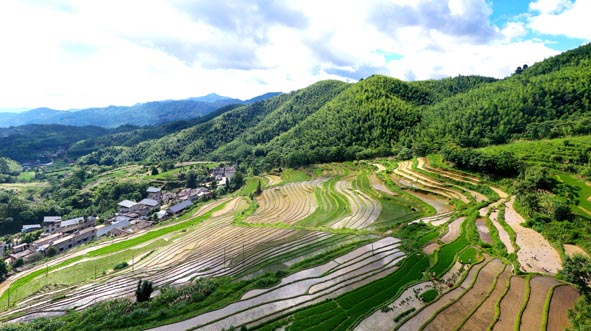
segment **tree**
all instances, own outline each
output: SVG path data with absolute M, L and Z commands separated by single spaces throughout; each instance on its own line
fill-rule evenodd
M 0 279 L 4 278 L 7 275 L 8 271 L 8 266 L 5 261 L 0 259 Z
M 11 266 L 13 270 L 14 269 L 18 268 L 24 265 L 24 260 L 21 258 L 16 259 L 14 262 L 13 262 Z
M 191 170 L 188 174 L 187 176 L 186 183 L 186 187 L 191 188 L 196 188 L 197 186 L 197 177 L 195 172 Z
M 154 176 L 159 174 L 157 167 L 153 166 L 151 170 L 151 175 Z
M 584 297 L 581 297 L 576 303 L 574 309 L 569 311 L 568 315 L 570 323 L 573 327 L 566 329 L 569 331 L 586 331 L 591 330 L 591 301 Z
M 588 258 L 578 254 L 571 257 L 567 255 L 561 275 L 566 279 L 574 284 L 579 290 L 588 300 L 591 299 L 591 289 L 588 284 L 591 280 L 591 260 Z
M 231 191 L 234 191 L 240 188 L 244 183 L 244 176 L 242 172 L 238 171 L 236 171 L 232 179 L 231 186 Z
M 258 196 L 262 193 L 261 183 L 259 179 L 257 186 L 255 194 Z
M 52 257 L 56 255 L 57 255 L 58 251 L 56 247 L 54 246 L 50 246 L 50 248 L 49 246 L 45 252 L 47 258 L 48 257 Z
M 136 291 L 136 298 L 137 302 L 144 302 L 149 301 L 151 293 L 153 292 L 153 283 L 150 281 L 146 281 L 140 280 L 139 279 L 138 284 Z

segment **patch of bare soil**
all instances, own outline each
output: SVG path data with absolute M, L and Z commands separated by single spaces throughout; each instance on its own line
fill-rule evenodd
M 510 254 L 515 252 L 515 250 L 512 244 L 510 237 L 508 233 L 498 221 L 498 210 L 495 209 L 490 215 L 490 220 L 497 230 L 499 238 L 504 245 L 505 245 L 507 252 L 508 253 Z
M 265 176 L 269 181 L 267 185 L 268 186 L 272 186 L 278 184 L 282 181 L 282 178 L 280 176 L 272 175 L 268 175 L 266 176 Z
M 436 243 L 432 243 L 423 247 L 423 252 L 426 254 L 430 255 L 436 250 L 440 247 L 440 245 Z
M 481 240 L 486 243 L 491 244 L 492 244 L 492 238 L 491 238 L 489 230 L 484 219 L 480 218 L 476 220 L 476 226 L 480 239 Z
M 505 221 L 512 227 L 516 234 L 516 243 L 520 248 L 516 255 L 523 271 L 546 274 L 556 274 L 562 267 L 562 262 L 558 253 L 554 248 L 541 234 L 530 228 L 526 228 L 522 224 L 525 220 L 521 215 L 516 212 L 513 206 L 515 198 L 514 195 L 509 202 L 505 203 Z
M 443 295 L 436 301 L 432 303 L 419 312 L 414 316 L 399 327 L 398 331 L 415 331 L 420 329 L 421 325 L 440 309 L 446 305 L 458 299 L 471 285 L 478 272 L 487 264 L 484 261 L 483 264 L 472 267 L 467 276 L 463 281 L 461 285 L 449 292 Z
M 589 254 L 580 247 L 575 245 L 568 244 L 564 244 L 564 248 L 566 255 L 571 256 L 578 254 L 581 255 L 588 257 L 589 257 Z
M 439 313 L 424 329 L 427 331 L 441 331 L 454 330 L 460 325 L 471 311 L 483 302 L 491 288 L 494 281 L 506 267 L 500 260 L 496 259 L 486 265 L 480 272 L 473 287 L 469 290 L 463 296 L 450 306 Z
M 461 226 L 464 221 L 467 217 L 461 217 L 451 222 L 448 226 L 448 231 L 441 239 L 441 241 L 445 243 L 449 243 L 453 241 L 459 237 L 460 233 Z
M 424 202 L 432 206 L 436 210 L 436 214 L 441 214 L 450 212 L 455 208 L 449 204 L 448 199 L 439 196 L 417 192 L 416 191 L 408 190 L 407 192 L 412 195 L 418 198 Z
M 506 295 L 503 298 L 500 304 L 500 316 L 492 331 L 501 331 L 512 330 L 517 317 L 516 312 L 519 311 L 525 295 L 526 285 L 526 281 L 524 278 L 513 276 L 510 283 L 510 288 Z
M 489 325 L 493 322 L 495 315 L 495 305 L 499 298 L 505 293 L 507 280 L 511 277 L 511 268 L 507 266 L 505 270 L 497 280 L 495 288 L 491 294 L 466 322 L 461 329 L 465 331 L 478 330 L 486 330 Z
M 378 168 L 378 172 L 381 171 L 385 171 L 386 169 L 382 164 L 374 163 L 373 165 L 377 167 Z
M 397 194 L 388 189 L 379 179 L 375 174 L 371 174 L 370 178 L 371 184 L 374 189 L 378 191 L 392 195 L 397 195 Z
M 572 308 L 579 296 L 579 292 L 573 287 L 569 285 L 555 287 L 549 309 L 548 318 L 547 331 L 560 331 L 565 329 L 570 326 L 568 319 L 568 310 Z
M 552 287 L 558 283 L 554 278 L 540 276 L 530 279 L 530 286 L 531 290 L 529 300 L 525 310 L 522 315 L 520 331 L 537 331 L 541 329 L 542 318 L 544 312 L 544 308 L 548 292 Z
M 509 196 L 508 195 L 507 193 L 503 191 L 498 188 L 491 186 L 490 187 L 494 192 L 498 194 L 501 199 L 505 199 Z

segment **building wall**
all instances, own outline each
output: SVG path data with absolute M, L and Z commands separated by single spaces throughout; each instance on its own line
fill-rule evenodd
M 115 222 L 111 224 L 106 225 L 102 228 L 98 228 L 95 235 L 97 238 L 108 234 L 115 229 L 122 229 L 130 226 L 130 224 L 129 220 L 120 220 L 122 221 Z
M 96 224 L 94 220 L 87 220 L 76 224 L 65 227 L 60 227 L 58 231 L 64 233 L 68 233 L 92 227 Z

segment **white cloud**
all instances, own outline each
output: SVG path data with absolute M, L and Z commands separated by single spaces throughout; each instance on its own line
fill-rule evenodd
M 72 0 L 40 1 L 2 0 L 0 5 L 0 89 L 3 95 L 0 107 L 32 107 L 47 106 L 61 109 L 130 104 L 152 100 L 185 98 L 215 92 L 233 97 L 248 98 L 270 91 L 288 91 L 304 87 L 321 79 L 356 79 L 374 73 L 388 74 L 403 79 L 425 79 L 462 74 L 478 74 L 502 77 L 512 72 L 516 66 L 541 60 L 556 53 L 539 41 L 526 40 L 524 23 L 507 23 L 502 28 L 490 24 L 491 7 L 486 0 L 376 0 L 343 2 L 334 0 L 245 1 L 132 0 L 76 1 Z M 583 3 L 579 1 L 571 8 L 551 17 L 557 19 Z M 387 59 L 388 54 L 403 57 L 399 60 Z M 532 8 L 542 8 L 539 0 Z M 531 26 L 538 24 L 532 19 Z
M 570 5 L 570 0 L 538 0 L 536 1 L 530 2 L 529 7 L 530 11 L 537 11 L 541 13 L 555 13 L 561 11 L 566 8 Z
M 532 30 L 549 35 L 560 35 L 572 38 L 577 38 L 585 40 L 591 40 L 591 24 L 589 24 L 589 13 L 591 13 L 591 1 L 587 0 L 577 0 L 573 3 L 566 1 L 553 1 L 559 4 L 548 1 L 550 4 L 544 5 L 544 1 L 540 1 L 530 4 L 530 9 L 536 8 L 540 13 L 531 17 L 529 21 L 529 26 Z

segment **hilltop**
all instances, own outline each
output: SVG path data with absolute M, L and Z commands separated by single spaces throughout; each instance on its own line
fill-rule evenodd
M 532 65 L 523 71 L 501 80 L 477 76 L 461 76 L 434 81 L 406 82 L 383 76 L 372 76 L 356 83 L 320 82 L 301 90 L 250 105 L 241 106 L 211 120 L 169 135 L 130 146 L 114 157 L 118 163 L 134 161 L 155 162 L 169 158 L 184 160 L 203 159 L 230 159 L 237 162 L 246 162 L 263 170 L 282 165 L 296 166 L 313 163 L 349 160 L 388 155 L 397 155 L 401 157 L 419 156 L 438 151 L 446 145 L 453 144 L 463 147 L 479 147 L 522 139 L 538 139 L 591 133 L 591 108 L 589 80 L 591 76 L 591 46 L 587 45 Z M 100 153 L 109 153 L 108 149 Z

